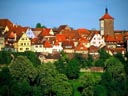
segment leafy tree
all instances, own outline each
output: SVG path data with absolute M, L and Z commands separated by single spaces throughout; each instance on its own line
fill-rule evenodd
M 17 80 L 25 80 L 23 79 L 27 80 L 32 81 L 35 79 L 36 74 L 36 70 L 28 58 L 24 56 L 19 56 L 17 57 L 16 57 L 12 63 L 11 63 L 9 67 L 12 77 L 16 79 Z
M 120 59 L 120 63 L 121 61 L 124 65 L 125 64 L 125 60 L 123 55 L 120 53 L 118 53 L 114 55 L 119 61 Z
M 0 64 L 10 64 L 11 60 L 12 60 L 11 55 L 11 53 L 7 51 L 0 51 Z
M 81 76 L 80 80 L 83 90 L 82 91 L 82 96 L 93 96 L 94 92 L 94 88 L 95 82 L 93 75 L 90 73 L 89 74 L 85 74 L 82 78 Z
M 107 91 L 107 95 L 110 96 L 125 96 L 126 92 L 126 85 L 127 87 L 126 82 L 126 76 L 124 68 L 124 66 L 118 59 L 114 57 L 110 57 L 110 58 L 106 60 L 105 64 L 106 68 L 106 72 L 104 73 L 102 77 L 101 84 L 105 87 Z
M 83 58 L 82 55 L 83 54 L 79 54 L 75 53 L 74 60 L 75 58 L 78 62 L 81 68 L 87 68 L 88 67 L 88 63 L 87 59 Z
M 24 55 L 25 53 L 25 57 L 26 55 L 28 59 L 32 62 L 34 66 L 37 66 L 41 64 L 41 62 L 37 56 L 36 53 L 35 53 L 31 51 L 25 51 Z
M 88 65 L 89 67 L 93 65 L 93 63 L 94 59 L 93 59 L 92 55 L 89 54 L 87 59 L 88 61 Z
M 67 96 L 71 96 L 72 92 L 72 87 L 68 81 L 68 79 L 64 74 L 60 74 L 56 69 L 55 65 L 50 63 L 45 64 L 45 63 L 43 64 L 38 67 L 38 69 L 39 81 L 38 79 L 39 83 L 40 87 L 41 85 L 42 91 L 44 94 L 45 95 L 46 95 L 53 96 L 51 95 L 64 96 L 62 95 Z
M 0 96 L 11 96 L 12 95 L 12 91 L 11 93 L 12 89 L 11 88 L 14 83 L 15 85 L 15 83 L 9 71 L 8 67 L 3 67 L 1 71 L 0 72 Z
M 46 26 L 42 25 L 40 24 L 42 23 L 37 23 L 36 26 L 36 28 L 46 28 Z
M 99 51 L 100 56 L 100 60 L 101 59 L 104 61 L 110 57 L 110 56 L 105 50 L 101 48 Z
M 79 62 L 75 59 L 71 59 L 68 63 L 66 70 L 66 74 L 69 79 L 77 79 L 79 76 L 80 71 L 80 67 Z
M 103 86 L 99 84 L 95 86 L 94 92 L 94 96 L 107 96 L 106 93 L 106 88 Z
M 103 59 L 100 59 L 100 58 L 94 62 L 94 66 L 100 67 L 104 67 L 104 63 Z

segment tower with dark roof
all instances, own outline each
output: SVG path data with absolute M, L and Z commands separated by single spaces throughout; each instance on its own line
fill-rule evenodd
M 105 12 L 104 16 L 103 16 L 99 19 L 100 23 L 100 33 L 102 36 L 105 35 L 112 35 L 113 37 L 114 33 L 114 18 L 113 17 L 109 15 L 108 10 L 106 7 Z

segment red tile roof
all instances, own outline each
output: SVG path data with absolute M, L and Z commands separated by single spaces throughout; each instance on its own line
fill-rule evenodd
M 88 36 L 90 34 L 89 30 L 88 30 L 84 28 L 79 28 L 81 29 L 77 29 L 77 31 L 81 37 L 83 35 Z
M 123 43 L 123 36 L 124 38 L 123 34 L 115 34 L 116 40 L 117 42 L 122 43 Z
M 87 40 L 88 39 L 83 37 L 79 39 L 79 42 L 84 43 L 89 43 L 89 41 Z
M 54 45 L 57 46 L 59 46 L 59 42 L 57 40 Z
M 51 48 L 52 46 L 48 40 L 46 40 L 44 44 L 44 47 L 47 48 Z
M 106 36 L 105 37 L 105 41 L 108 42 L 116 42 L 116 40 L 114 36 L 108 35 Z
M 76 48 L 77 51 L 85 51 L 83 50 L 87 51 L 88 49 L 82 44 L 84 43 L 80 43 Z
M 32 44 L 36 44 L 39 40 L 38 38 L 34 38 L 31 40 Z
M 7 26 L 13 26 L 13 24 L 10 20 L 6 19 L 0 19 L 0 26 L 6 27 Z
M 15 37 L 14 32 L 11 32 L 8 37 L 10 38 L 14 38 Z
M 50 28 L 46 28 L 42 31 L 41 35 L 42 33 L 42 36 L 51 36 L 50 31 L 51 29 Z
M 66 39 L 66 38 L 64 34 L 56 34 L 56 41 L 61 42 L 65 41 Z
M 115 19 L 112 17 L 107 13 L 102 17 L 101 16 L 100 20 L 109 19 Z

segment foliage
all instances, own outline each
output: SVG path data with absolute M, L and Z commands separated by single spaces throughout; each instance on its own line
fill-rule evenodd
M 105 50 L 101 48 L 99 51 L 100 56 L 100 60 L 101 59 L 104 61 L 110 57 L 110 56 Z
M 124 69 L 124 65 L 116 58 L 115 57 L 111 57 L 107 59 L 105 63 L 106 68 L 106 72 L 103 74 L 101 82 L 99 83 L 103 84 L 101 85 L 105 87 L 107 91 L 106 92 L 107 96 L 124 96 L 126 92 L 126 85 L 127 87 L 126 82 L 126 74 Z
M 87 59 L 89 68 L 91 66 L 92 66 L 94 60 L 92 56 L 93 55 L 88 54 L 88 58 Z
M 94 66 L 100 67 L 104 67 L 104 63 L 103 59 L 100 59 L 100 58 L 94 62 Z
M 12 58 L 11 57 L 11 53 L 7 51 L 0 51 L 0 64 L 9 64 L 10 63 Z
M 72 87 L 70 83 L 69 84 L 68 79 L 64 74 L 60 74 L 56 69 L 55 65 L 50 63 L 46 63 L 48 64 L 43 64 L 38 67 L 38 72 L 40 80 L 39 80 L 40 82 L 39 83 L 41 87 L 43 90 L 42 90 L 45 95 L 51 95 L 56 94 L 58 96 L 64 96 L 62 95 L 67 96 L 71 96 L 72 92 Z
M 26 56 L 32 63 L 35 67 L 41 64 L 41 62 L 37 56 L 35 52 L 30 51 L 27 51 L 23 52 L 18 52 L 14 53 L 16 52 L 12 53 L 15 57 L 16 58 L 18 56 L 23 55 L 21 56 Z
M 77 79 L 79 77 L 80 69 L 79 62 L 75 59 L 71 59 L 68 63 L 66 70 L 66 74 L 69 79 Z
M 94 92 L 94 88 L 95 82 L 93 75 L 90 73 L 89 74 L 85 74 L 82 78 L 81 76 L 80 80 L 83 90 L 82 91 L 82 96 L 93 96 Z
M 46 26 L 42 25 L 40 24 L 42 23 L 37 23 L 36 26 L 36 28 L 46 28 Z

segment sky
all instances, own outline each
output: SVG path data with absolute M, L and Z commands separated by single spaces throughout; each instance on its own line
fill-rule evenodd
M 0 19 L 8 19 L 14 23 L 22 26 L 28 26 L 33 28 L 35 27 L 37 23 L 42 23 L 40 24 L 44 25 L 49 28 L 58 27 L 61 25 L 67 25 L 75 29 L 82 28 L 90 29 L 94 29 L 99 30 L 99 20 L 105 13 L 105 9 L 107 6 L 109 14 L 114 18 L 114 29 L 117 30 L 128 30 L 128 0 L 0 0 Z

